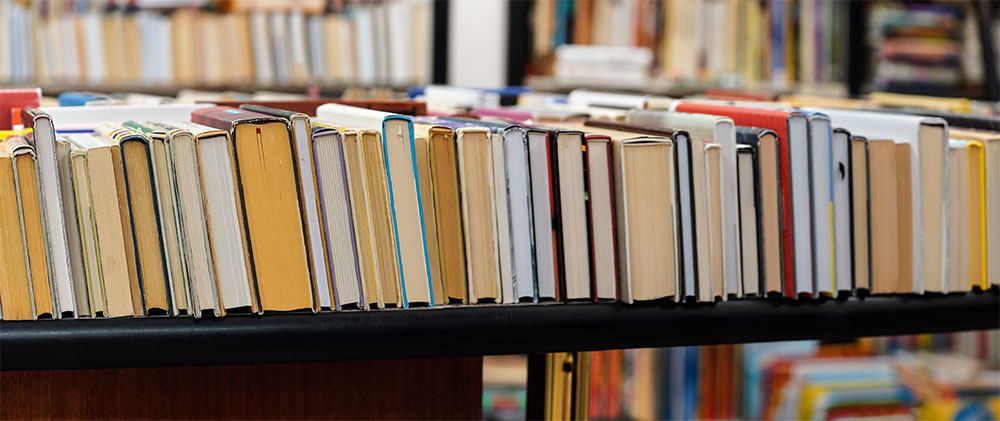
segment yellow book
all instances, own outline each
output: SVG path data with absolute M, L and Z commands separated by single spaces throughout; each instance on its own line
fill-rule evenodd
M 17 185 L 11 147 L 4 142 L 0 142 L 0 306 L 3 320 L 31 320 L 36 318 L 33 306 L 33 299 L 29 277 L 26 250 L 23 240 L 18 205 Z
M 42 203 L 37 176 L 35 151 L 22 136 L 12 136 L 5 141 L 10 148 L 13 161 L 14 179 L 18 197 L 17 202 L 20 213 L 21 229 L 27 258 L 28 270 L 36 318 L 46 314 L 56 318 L 60 316 L 54 312 L 56 305 L 49 276 L 47 241 L 41 209 Z
M 982 202 L 977 208 L 984 214 L 977 219 L 984 224 L 977 233 L 984 247 L 981 269 L 984 273 L 985 279 L 980 281 L 980 287 L 988 287 L 994 285 L 1000 285 L 1000 263 L 992 263 L 1000 261 L 1000 224 L 992 221 L 1000 221 L 1000 186 L 996 180 L 1000 180 L 1000 133 L 974 130 L 953 129 L 949 131 L 949 136 L 953 139 L 958 139 L 974 141 L 981 145 L 980 158 L 971 160 L 979 163 L 979 170 L 983 184 L 980 188 L 982 194 L 971 193 L 981 198 Z M 969 175 L 973 178 L 978 177 Z

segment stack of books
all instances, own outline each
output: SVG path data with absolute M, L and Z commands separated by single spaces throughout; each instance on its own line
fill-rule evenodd
M 23 108 L 18 116 L 28 130 L 8 135 L 0 148 L 0 224 L 3 228 L 0 303 L 5 320 L 70 317 L 225 314 L 230 311 L 268 312 L 557 301 L 711 301 L 770 296 L 801 298 L 867 293 L 959 293 L 1000 285 L 1000 193 L 1000 135 L 996 131 L 997 118 L 814 108 L 784 109 L 765 102 L 728 103 L 578 91 L 567 98 L 575 107 L 477 109 L 460 115 L 410 116 L 318 100 L 230 106 L 186 105 Z M 399 101 L 368 107 L 399 110 Z

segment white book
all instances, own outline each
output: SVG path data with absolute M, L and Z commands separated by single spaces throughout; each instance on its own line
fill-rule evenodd
M 186 121 L 190 120 L 191 112 L 198 109 L 212 106 L 212 104 L 163 104 L 159 105 L 98 105 L 79 107 L 46 107 L 40 108 L 51 116 L 51 120 L 57 132 L 92 132 L 99 122 L 105 121 L 120 122 L 131 120 L 142 121 L 149 120 L 158 121 L 179 120 Z
M 373 7 L 367 6 L 360 6 L 352 10 L 353 37 L 356 41 L 353 49 L 357 63 L 357 73 L 354 79 L 359 84 L 367 86 L 376 84 L 377 62 L 375 47 L 376 42 L 375 35 L 375 23 Z
M 375 3 L 372 9 L 372 23 L 371 30 L 373 34 L 373 39 L 375 62 L 375 83 L 381 85 L 389 84 L 390 54 L 390 43 L 387 13 L 388 7 L 386 3 Z
M 62 48 L 63 52 L 61 62 L 63 81 L 69 83 L 77 83 L 81 82 L 79 62 L 79 53 L 78 48 L 76 27 L 73 14 L 63 14 L 59 23 L 55 29 L 59 35 L 58 41 Z M 15 63 L 19 62 L 15 59 Z
M 65 222 L 63 218 L 63 207 L 56 150 L 56 133 L 51 116 L 44 113 L 36 113 L 32 122 L 24 122 L 26 127 L 33 127 L 33 134 L 27 138 L 35 151 L 38 162 L 37 166 L 40 195 L 42 200 L 42 218 L 46 236 L 49 255 L 48 260 L 55 292 L 57 313 L 54 317 L 58 318 L 63 313 L 70 313 L 72 317 L 76 315 L 75 297 L 69 250 Z
M 388 37 L 385 44 L 387 47 L 389 83 L 394 86 L 405 86 L 414 82 L 414 61 L 412 55 L 414 51 L 410 42 L 413 35 L 411 12 L 411 4 L 405 1 L 388 2 L 385 9 Z
M 295 114 L 289 117 L 291 124 L 298 172 L 297 176 L 301 191 L 302 205 L 305 215 L 305 220 L 310 261 L 311 266 L 310 270 L 314 278 L 314 283 L 320 302 L 321 307 L 332 308 L 331 280 L 327 264 L 327 257 L 317 195 L 316 174 L 313 164 L 312 133 L 308 116 L 304 114 Z M 254 109 L 253 111 L 260 112 L 261 110 Z
M 269 20 L 270 38 L 273 54 L 273 62 L 275 67 L 276 83 L 280 85 L 286 85 L 292 83 L 292 78 L 290 66 L 291 55 L 289 50 L 291 49 L 288 28 L 287 15 L 280 12 L 270 13 Z
M 556 293 L 555 260 L 552 230 L 550 175 L 548 133 L 541 130 L 532 130 L 527 130 L 528 159 L 530 170 L 531 202 L 534 233 L 534 252 L 536 271 L 537 299 L 555 299 Z
M 324 31 L 324 17 L 321 15 L 312 15 L 307 18 L 307 38 L 309 46 L 309 53 L 311 81 L 319 81 L 328 80 L 326 73 L 326 65 Z
M 811 213 L 814 293 L 819 294 L 836 295 L 836 288 L 834 282 L 834 257 L 832 209 L 833 205 L 831 164 L 832 160 L 832 131 L 829 118 L 820 112 L 808 113 L 810 130 L 809 143 L 809 154 L 811 205 Z
M 289 51 L 289 61 L 291 82 L 297 84 L 306 83 L 310 78 L 311 71 L 308 54 L 309 45 L 306 36 L 306 23 L 304 14 L 300 11 L 291 11 L 288 15 L 288 42 L 286 47 Z
M 77 213 L 76 198 L 73 179 L 73 171 L 71 159 L 72 149 L 71 142 L 66 138 L 61 136 L 56 139 L 55 151 L 58 166 L 59 184 L 64 213 L 63 218 L 66 229 L 68 250 L 70 259 L 70 270 L 73 281 L 75 300 L 78 317 L 87 316 L 94 317 L 94 311 L 90 304 L 85 263 L 83 239 L 81 235 L 80 218 Z M 89 201 L 87 204 L 89 213 Z
M 255 79 L 257 84 L 263 86 L 269 86 L 275 84 L 275 77 L 274 60 L 272 52 L 272 46 L 269 34 L 268 15 L 263 12 L 254 12 L 250 14 L 250 25 L 251 43 L 253 52 L 254 70 Z
M 340 64 L 338 67 L 341 77 L 338 82 L 345 84 L 355 84 L 361 82 L 359 74 L 359 64 L 361 60 L 356 49 L 358 45 L 354 40 L 356 27 L 355 20 L 343 17 L 334 18 L 338 21 L 337 30 L 338 34 L 337 41 L 339 44 L 340 58 Z
M 570 92 L 567 98 L 567 104 L 580 107 L 598 107 L 622 109 L 644 108 L 649 95 L 629 94 L 595 91 L 582 88 L 578 88 Z
M 508 210 L 507 178 L 505 165 L 504 142 L 504 137 L 502 133 L 492 133 L 490 141 L 493 174 L 494 200 L 494 209 L 496 225 L 497 250 L 499 265 L 501 298 L 503 303 L 516 303 L 517 299 L 513 291 L 512 256 L 510 222 Z
M 86 74 L 88 82 L 92 84 L 99 84 L 105 82 L 106 75 L 105 66 L 105 58 L 104 45 L 102 37 L 103 32 L 101 19 L 103 15 L 95 11 L 90 11 L 81 15 L 82 32 L 84 37 L 84 43 L 86 51 L 85 57 L 86 61 Z
M 880 138 L 891 139 L 898 143 L 911 145 L 912 224 L 913 266 L 913 293 L 924 293 L 925 284 L 937 286 L 942 285 L 947 273 L 948 240 L 947 235 L 947 164 L 948 126 L 944 120 L 937 118 L 862 111 L 827 109 L 810 109 L 828 114 L 833 125 L 842 127 L 871 139 Z
M 535 290 L 535 276 L 534 245 L 532 217 L 532 197 L 530 171 L 528 156 L 528 139 L 526 130 L 516 126 L 504 130 L 505 167 L 506 165 L 508 207 L 512 253 L 512 277 L 517 300 L 528 299 L 537 301 Z
M 626 122 L 687 131 L 691 138 L 712 142 L 721 145 L 720 178 L 722 182 L 722 219 L 723 275 L 725 290 L 723 296 L 728 295 L 742 296 L 742 277 L 738 199 L 738 189 L 736 175 L 736 151 L 735 126 L 731 118 L 704 114 L 681 113 L 670 111 L 632 110 L 626 115 Z M 685 255 L 685 285 L 688 285 L 687 260 Z M 678 155 L 685 153 L 683 146 L 678 145 Z M 691 230 L 690 226 L 683 225 L 682 232 Z M 706 249 L 697 244 L 698 251 Z M 680 164 L 677 171 L 684 171 Z
M 397 251 L 404 307 L 411 302 L 433 304 L 429 259 L 427 248 L 422 205 L 420 201 L 419 176 L 416 164 L 413 129 L 413 123 L 410 117 L 338 104 L 330 103 L 317 107 L 317 119 L 339 125 L 381 131 L 385 155 L 386 173 L 389 180 L 389 197 L 392 211 L 394 235 L 397 241 Z
M 20 6 L 11 1 L 0 1 L 0 32 L 0 81 L 5 82 L 13 82 L 13 68 L 12 35 L 11 29 L 13 18 L 13 9 Z
M 852 272 L 851 225 L 851 186 L 852 178 L 850 172 L 849 154 L 851 139 L 851 134 L 846 130 L 839 128 L 833 130 L 832 143 L 832 161 L 833 227 L 834 263 L 835 285 L 837 291 L 852 291 L 854 283 Z

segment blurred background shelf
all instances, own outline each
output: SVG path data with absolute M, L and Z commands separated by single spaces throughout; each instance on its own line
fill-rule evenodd
M 262 317 L 233 315 L 222 318 L 87 319 L 27 322 L 0 322 L 1 370 L 105 368 L 271 363 L 471 356 L 777 341 L 803 339 L 846 339 L 871 336 L 1000 328 L 1000 294 L 995 290 L 957 295 L 897 296 L 816 300 L 754 299 L 693 305 L 662 302 L 627 305 L 619 303 L 588 303 L 420 308 L 402 310 L 327 312 L 319 314 L 273 314 Z

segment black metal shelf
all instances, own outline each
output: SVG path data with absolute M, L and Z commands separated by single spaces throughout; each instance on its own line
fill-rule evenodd
M 682 304 L 659 302 L 628 305 L 620 303 L 567 303 L 469 306 L 309 314 L 232 315 L 222 318 L 167 317 L 16 322 L 0 322 L 0 370 L 183 366 L 463 356 L 774 341 L 802 339 L 843 339 L 872 336 L 1000 328 L 1000 295 L 995 287 L 992 291 L 954 295 L 910 295 L 818 300 L 750 299 L 708 304 Z

